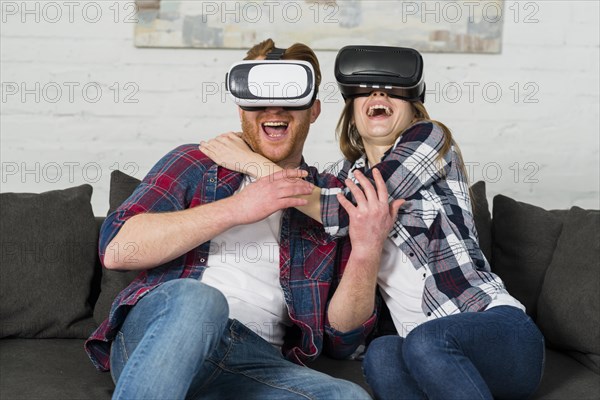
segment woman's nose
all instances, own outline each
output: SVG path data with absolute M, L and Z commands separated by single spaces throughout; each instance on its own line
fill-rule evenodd
M 386 97 L 388 95 L 385 92 L 381 91 L 373 91 L 371 94 L 371 96 L 377 97 L 378 96 L 382 96 Z

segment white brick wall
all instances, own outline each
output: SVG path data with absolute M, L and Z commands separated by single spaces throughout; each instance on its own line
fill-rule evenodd
M 77 2 L 71 23 L 66 2 L 55 2 L 64 15 L 54 24 L 55 10 L 45 2 L 2 0 L 1 47 L 2 114 L 1 133 L 2 191 L 36 192 L 58 189 L 88 182 L 94 186 L 93 204 L 96 215 L 103 215 L 108 207 L 109 172 L 117 167 L 139 178 L 165 153 L 179 144 L 199 141 L 240 127 L 234 105 L 207 90 L 220 83 L 228 66 L 243 57 L 243 50 L 198 50 L 138 49 L 133 46 L 133 24 L 124 22 L 127 2 L 117 3 L 121 13 L 115 23 L 113 1 Z M 486 179 L 490 197 L 499 193 L 548 208 L 564 208 L 575 204 L 585 208 L 599 208 L 599 127 L 599 1 L 571 1 L 506 2 L 502 53 L 498 55 L 457 54 L 424 54 L 429 93 L 426 103 L 432 116 L 446 123 L 453 131 L 472 174 L 472 181 Z M 333 64 L 336 52 L 319 52 L 324 74 L 321 97 L 325 102 L 322 115 L 313 126 L 305 148 L 308 162 L 322 166 L 340 157 L 333 131 L 341 108 L 341 99 L 334 92 Z M 102 16 L 96 24 L 85 21 L 81 11 L 87 3 L 101 4 Z M 33 90 L 39 82 L 39 95 L 15 93 L 13 83 Z M 103 89 L 97 102 L 91 102 L 96 95 L 95 82 Z M 87 8 L 87 18 L 95 17 L 94 8 Z M 524 23 L 528 15 L 539 22 Z M 138 103 L 124 102 L 127 94 Z M 57 97 L 56 86 L 62 88 L 62 96 Z M 34 12 L 22 15 L 25 8 Z M 69 84 L 74 90 L 70 99 Z

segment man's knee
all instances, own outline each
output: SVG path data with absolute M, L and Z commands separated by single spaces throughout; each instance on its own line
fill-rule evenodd
M 185 321 L 194 322 L 202 324 L 216 324 L 223 328 L 227 322 L 229 313 L 228 304 L 226 299 L 220 291 L 210 286 L 196 280 L 190 279 L 177 279 L 162 284 L 159 290 L 165 294 L 165 305 L 173 316 L 178 316 Z

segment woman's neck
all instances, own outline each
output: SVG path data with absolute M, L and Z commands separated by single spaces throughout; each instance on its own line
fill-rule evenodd
M 364 143 L 365 151 L 370 168 L 379 163 L 381 159 L 385 153 L 392 145 L 375 145 L 367 143 Z

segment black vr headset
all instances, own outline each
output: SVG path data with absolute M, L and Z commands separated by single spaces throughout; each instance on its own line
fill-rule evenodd
M 424 101 L 425 95 L 425 85 L 423 73 L 423 61 L 419 52 L 410 48 L 375 46 L 346 46 L 339 51 L 335 62 L 335 77 L 344 99 L 360 96 L 367 96 L 375 90 L 380 90 L 393 97 L 409 101 Z
M 284 107 L 289 110 L 304 110 L 310 108 L 316 99 L 317 91 L 315 84 L 315 74 L 312 66 L 309 62 L 297 60 L 280 60 L 286 49 L 275 48 L 267 56 L 266 60 L 254 60 L 235 63 L 226 75 L 226 90 L 240 108 L 247 111 L 257 111 L 269 107 Z

